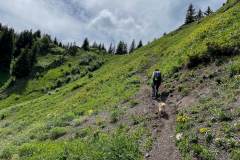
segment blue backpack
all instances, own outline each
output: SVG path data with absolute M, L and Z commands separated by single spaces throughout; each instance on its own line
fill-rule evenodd
M 162 78 L 161 77 L 161 72 L 159 71 L 155 71 L 154 74 L 154 81 L 160 81 L 160 83 Z

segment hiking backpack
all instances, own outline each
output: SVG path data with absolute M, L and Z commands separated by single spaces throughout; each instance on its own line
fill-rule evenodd
M 154 81 L 159 81 L 160 83 L 162 79 L 161 75 L 161 72 L 159 71 L 155 71 L 154 74 Z

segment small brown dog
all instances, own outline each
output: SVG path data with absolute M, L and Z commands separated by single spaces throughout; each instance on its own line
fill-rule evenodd
M 158 105 L 158 112 L 160 115 L 164 115 L 165 113 L 166 103 L 160 102 Z

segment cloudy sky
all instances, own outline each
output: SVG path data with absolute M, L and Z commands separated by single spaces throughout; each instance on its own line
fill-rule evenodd
M 44 32 L 56 37 L 64 42 L 76 42 L 80 44 L 85 37 L 87 37 L 92 41 L 103 42 L 108 44 L 111 42 L 115 42 L 122 40 L 130 42 L 133 39 L 139 40 L 141 39 L 145 42 L 161 36 L 164 32 L 168 32 L 176 28 L 184 22 L 185 13 L 187 8 L 190 3 L 193 3 L 197 9 L 201 7 L 204 11 L 209 4 L 216 11 L 226 0 L 0 0 L 0 22 L 4 24 L 15 28 L 16 31 L 21 31 L 25 29 L 40 29 Z

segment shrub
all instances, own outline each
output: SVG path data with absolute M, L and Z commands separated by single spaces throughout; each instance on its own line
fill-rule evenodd
M 213 155 L 208 149 L 203 146 L 198 144 L 194 144 L 192 147 L 194 154 L 197 158 L 204 160 L 213 160 L 215 159 Z
M 51 128 L 49 138 L 53 140 L 55 140 L 63 136 L 67 133 L 66 129 L 62 127 L 57 127 L 52 129 Z
M 197 144 L 198 143 L 198 139 L 199 139 L 197 135 L 198 134 L 190 134 L 189 139 L 190 143 Z
M 136 160 L 141 159 L 141 153 L 138 147 L 138 145 L 135 138 L 131 136 L 126 136 L 125 133 L 115 133 L 114 136 L 113 134 L 109 140 L 102 139 L 101 141 L 102 141 L 101 149 L 99 150 L 102 150 L 104 154 L 104 158 L 103 156 L 102 159 L 111 160 L 115 160 L 119 159 L 126 160 Z M 101 136 L 100 139 L 102 138 Z
M 87 121 L 87 118 L 82 118 L 84 117 L 78 119 L 74 119 L 73 122 L 73 126 L 78 127 L 76 126 L 81 126 L 83 123 Z
M 14 149 L 11 147 L 6 147 L 8 148 L 4 148 L 0 153 L 0 159 L 10 160 L 12 158 L 13 152 Z
M 19 151 L 19 156 L 22 157 L 26 157 L 24 158 L 30 157 L 36 152 L 37 152 L 38 149 L 32 145 L 28 144 L 25 144 L 20 147 L 18 153 Z
M 86 129 L 82 129 L 78 131 L 77 131 L 75 135 L 75 138 L 83 138 L 87 136 L 88 134 L 88 130 Z
M 225 112 L 221 111 L 218 116 L 219 121 L 228 121 L 232 120 L 232 116 L 231 113 L 227 112 Z
M 144 117 L 139 115 L 132 115 L 131 117 L 132 123 L 133 125 L 137 125 L 142 122 L 144 121 Z
M 4 120 L 6 117 L 6 115 L 4 114 L 0 114 L 0 120 Z
M 177 142 L 177 145 L 179 149 L 182 153 L 185 157 L 187 153 L 188 154 L 190 151 L 191 146 L 188 138 L 186 137 L 181 140 Z
M 229 71 L 230 69 L 230 77 L 232 77 L 236 75 L 239 75 L 240 73 L 240 61 L 238 62 L 237 62 L 231 65 Z
M 110 123 L 116 123 L 118 121 L 119 117 L 119 112 L 120 111 L 116 110 L 112 112 L 110 116 Z
M 239 160 L 240 158 L 240 149 L 236 149 L 232 151 L 231 154 L 231 159 L 234 160 Z
M 212 133 L 211 132 L 207 132 L 205 136 L 206 140 L 206 141 L 208 144 L 212 143 L 214 137 Z
M 61 80 L 57 80 L 56 84 L 55 84 L 54 88 L 58 88 L 62 86 L 63 82 Z

